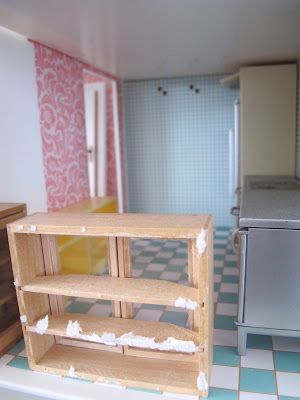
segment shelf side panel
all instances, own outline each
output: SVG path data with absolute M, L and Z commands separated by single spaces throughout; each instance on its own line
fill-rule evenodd
M 18 282 L 19 286 L 25 285 L 37 276 L 41 276 L 45 275 L 44 261 L 40 235 L 17 233 L 10 233 L 9 228 L 8 229 L 8 234 L 10 250 L 11 255 L 13 272 L 15 281 Z
M 21 316 L 26 316 L 26 323 L 31 324 L 38 320 L 42 318 L 46 315 L 50 313 L 50 307 L 49 296 L 45 294 L 39 293 L 35 293 L 25 292 L 17 288 L 18 300 L 19 308 Z
M 25 328 L 25 322 L 28 318 L 30 322 L 41 318 L 50 311 L 49 295 L 45 294 L 24 293 L 21 289 L 20 285 L 25 284 L 38 276 L 45 275 L 44 260 L 40 235 L 16 233 L 12 233 L 8 228 L 8 236 L 13 270 L 20 315 L 23 321 L 22 324 L 23 333 L 26 346 L 29 365 L 32 370 L 39 360 L 54 344 L 54 335 L 48 335 L 47 337 L 27 332 Z M 34 341 L 31 339 L 34 334 Z
M 199 245 L 196 240 L 191 240 L 190 248 L 193 266 L 193 269 L 197 268 L 198 272 L 198 286 L 200 307 L 194 312 L 194 323 L 199 323 L 199 339 L 202 344 L 203 350 L 200 354 L 199 367 L 199 373 L 203 372 L 209 385 L 212 364 L 213 340 L 214 301 L 213 296 L 214 291 L 213 276 L 214 271 L 213 264 L 213 236 L 212 217 L 205 232 L 205 247 Z
M 199 277 L 198 254 L 197 256 L 196 241 L 192 239 L 188 241 L 188 276 L 189 286 L 198 289 Z M 189 325 L 190 329 L 196 332 L 199 332 L 199 311 L 189 310 Z M 196 257 L 194 256 L 196 253 Z

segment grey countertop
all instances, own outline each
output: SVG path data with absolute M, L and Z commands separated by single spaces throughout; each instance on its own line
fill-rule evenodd
M 240 215 L 239 223 L 240 227 L 280 228 L 293 229 L 300 229 L 300 191 L 298 187 L 299 181 L 295 181 L 296 189 L 284 189 L 280 187 L 276 189 L 272 188 L 266 189 L 262 188 L 257 190 L 251 183 L 255 183 L 255 177 L 247 177 L 242 193 Z M 268 182 L 267 177 L 265 177 L 265 182 Z M 261 183 L 262 178 L 258 179 Z M 273 181 L 276 180 L 273 176 Z

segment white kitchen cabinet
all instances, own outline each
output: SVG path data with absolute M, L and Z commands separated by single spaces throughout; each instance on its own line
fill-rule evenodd
M 240 71 L 241 111 L 241 161 L 241 177 L 248 175 L 294 175 L 295 171 L 296 116 L 297 64 L 292 64 L 242 67 Z

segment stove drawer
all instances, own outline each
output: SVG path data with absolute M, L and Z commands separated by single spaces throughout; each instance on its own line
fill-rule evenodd
M 281 329 L 300 330 L 300 230 L 266 229 L 250 228 L 248 232 L 245 273 L 244 314 L 244 324 L 250 326 Z

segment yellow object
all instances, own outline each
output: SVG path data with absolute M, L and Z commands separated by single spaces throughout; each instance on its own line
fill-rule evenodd
M 63 274 L 99 274 L 107 265 L 107 251 L 106 238 L 92 237 L 70 236 L 61 235 L 57 237 L 62 271 Z M 115 197 L 93 197 L 59 210 L 58 212 L 69 213 L 117 213 L 117 201 Z

